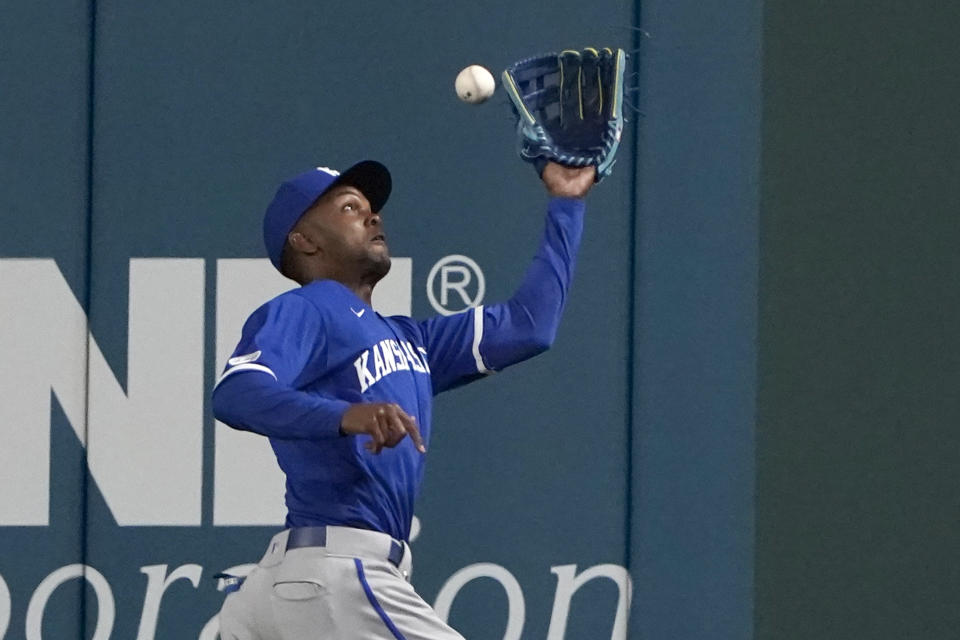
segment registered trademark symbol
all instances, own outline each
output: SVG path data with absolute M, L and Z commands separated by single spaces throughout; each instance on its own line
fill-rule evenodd
M 475 261 L 465 255 L 449 255 L 440 259 L 432 268 L 429 273 L 426 286 L 428 299 L 435 310 L 442 315 L 453 315 L 480 304 L 485 293 L 485 279 L 482 271 Z

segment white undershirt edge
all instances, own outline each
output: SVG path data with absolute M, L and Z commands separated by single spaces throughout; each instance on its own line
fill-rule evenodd
M 252 363 L 245 363 L 233 367 L 225 371 L 218 380 L 215 386 L 220 384 L 223 380 L 232 374 L 240 371 L 249 370 L 261 371 L 270 374 L 276 381 L 277 377 L 276 374 L 270 369 L 263 365 Z
M 480 346 L 483 335 L 483 304 L 474 308 L 474 330 L 472 350 L 476 363 L 477 369 L 479 373 L 489 374 L 493 372 L 486 367 L 480 352 Z

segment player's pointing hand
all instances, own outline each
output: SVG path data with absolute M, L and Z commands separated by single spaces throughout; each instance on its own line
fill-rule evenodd
M 378 455 L 383 447 L 395 447 L 405 436 L 409 435 L 417 449 L 422 453 L 427 452 L 415 420 L 398 405 L 394 403 L 358 403 L 348 408 L 341 420 L 341 429 L 345 434 L 352 435 L 368 434 L 372 438 L 364 446 L 373 453 Z

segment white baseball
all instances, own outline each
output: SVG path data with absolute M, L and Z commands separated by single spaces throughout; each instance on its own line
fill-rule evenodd
M 455 89 L 458 96 L 462 101 L 473 104 L 479 104 L 490 98 L 494 93 L 496 85 L 494 78 L 490 71 L 481 65 L 470 65 L 462 70 L 457 76 L 455 82 Z

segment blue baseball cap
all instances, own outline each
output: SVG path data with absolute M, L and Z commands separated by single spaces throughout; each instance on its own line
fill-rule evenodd
M 268 256 L 274 266 L 280 271 L 282 254 L 288 235 L 302 215 L 326 192 L 335 185 L 348 185 L 356 187 L 369 201 L 374 212 L 379 212 L 389 197 L 392 185 L 390 173 L 384 165 L 372 160 L 365 160 L 354 165 L 342 173 L 326 167 L 320 167 L 305 172 L 282 183 L 265 213 L 263 224 L 264 242 Z

